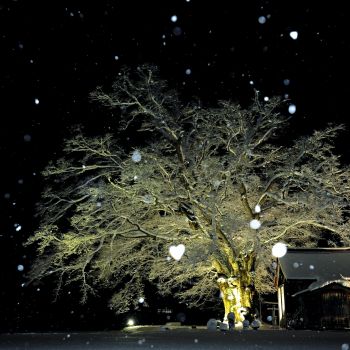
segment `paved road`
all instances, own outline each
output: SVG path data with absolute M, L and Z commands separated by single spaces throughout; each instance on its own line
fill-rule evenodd
M 5 334 L 0 335 L 0 349 L 18 350 L 27 349 L 49 350 L 58 349 L 62 350 L 93 349 L 100 350 L 161 349 L 170 350 L 193 349 L 210 349 L 215 350 L 242 349 L 246 350 L 269 349 L 285 349 L 302 350 L 307 349 L 350 350 L 350 331 L 297 331 L 275 330 L 243 331 L 237 330 L 229 332 L 215 331 L 209 331 L 205 329 L 177 329 L 163 330 L 159 328 L 141 329 L 137 331 L 129 332 L 124 331 L 73 333 L 39 333 Z

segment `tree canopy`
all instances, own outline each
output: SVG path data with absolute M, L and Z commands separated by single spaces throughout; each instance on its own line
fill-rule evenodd
M 67 284 L 75 283 L 81 287 L 82 302 L 101 288 L 110 288 L 113 293 L 110 303 L 118 313 L 137 305 L 144 292 L 145 281 L 153 283 L 161 294 L 171 294 L 195 307 L 201 307 L 211 300 L 218 300 L 219 290 L 225 305 L 225 313 L 244 307 L 249 307 L 253 292 L 266 293 L 274 291 L 271 247 L 279 241 L 291 247 L 302 246 L 315 247 L 321 238 L 327 240 L 329 246 L 349 245 L 349 168 L 341 164 L 334 150 L 334 141 L 342 126 L 331 126 L 290 142 L 281 142 L 280 134 L 288 127 L 289 117 L 284 115 L 280 100 L 273 98 L 266 102 L 255 99 L 249 108 L 243 109 L 236 103 L 221 100 L 215 107 L 204 107 L 194 103 L 184 104 L 174 90 L 170 90 L 154 66 L 142 66 L 136 69 L 124 68 L 109 91 L 98 88 L 91 94 L 91 99 L 118 112 L 119 119 L 115 121 L 118 131 L 106 135 L 88 136 L 79 130 L 65 142 L 63 158 L 51 162 L 43 172 L 47 186 L 38 205 L 38 215 L 42 224 L 27 243 L 36 245 L 37 257 L 30 274 L 30 279 L 42 279 L 48 276 L 57 276 L 57 293 Z M 169 247 L 183 244 L 186 250 L 180 260 L 169 257 Z M 132 140 L 140 139 L 137 148 L 122 140 L 121 135 L 127 135 Z

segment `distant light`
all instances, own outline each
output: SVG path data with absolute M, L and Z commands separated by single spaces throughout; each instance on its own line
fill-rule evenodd
M 39 99 L 35 98 L 34 102 L 37 106 L 40 102 Z
M 284 256 L 287 252 L 287 246 L 283 243 L 276 243 L 272 248 L 272 255 L 275 257 L 279 258 Z
M 294 114 L 296 111 L 296 105 L 292 104 L 290 106 L 289 104 L 288 111 L 290 114 Z
M 292 39 L 295 40 L 298 38 L 298 32 L 296 31 L 291 31 L 289 34 Z
M 23 271 L 24 270 L 24 266 L 20 264 L 20 265 L 17 266 L 17 270 L 19 271 Z
M 283 82 L 284 85 L 287 86 L 290 84 L 290 80 L 288 79 L 284 79 Z
M 131 326 L 135 325 L 135 321 L 133 319 L 129 319 L 127 322 L 128 327 L 129 326 Z
M 266 17 L 265 16 L 261 16 L 258 18 L 258 22 L 261 24 L 267 23 L 266 22 Z
M 177 21 L 178 17 L 176 15 L 172 15 L 174 16 L 170 16 L 172 17 L 170 18 L 172 22 L 176 23 L 175 22 Z
M 190 75 L 192 73 L 191 69 L 187 68 L 189 69 L 186 69 L 185 73 L 186 75 Z
M 258 229 L 261 227 L 261 224 L 259 220 L 255 219 L 253 219 L 252 221 L 251 219 L 249 226 L 250 224 L 250 228 L 257 230 Z

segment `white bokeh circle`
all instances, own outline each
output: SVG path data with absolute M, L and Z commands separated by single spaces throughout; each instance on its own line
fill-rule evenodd
M 249 227 L 256 230 L 259 229 L 261 226 L 261 224 L 259 220 L 255 219 L 254 219 L 252 220 L 251 220 L 249 224 L 251 226 Z
M 280 243 L 276 243 L 272 248 L 272 255 L 275 257 L 279 258 L 284 256 L 287 252 L 287 248 L 286 244 L 279 242 Z

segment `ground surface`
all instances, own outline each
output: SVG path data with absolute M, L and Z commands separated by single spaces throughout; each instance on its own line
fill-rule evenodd
M 251 330 L 242 331 L 238 329 L 229 332 L 217 331 L 210 331 L 203 328 L 192 329 L 188 327 L 169 328 L 154 326 L 152 327 L 141 327 L 119 331 L 104 332 L 54 333 L 38 333 L 4 334 L 0 335 L 0 349 L 9 349 L 13 350 L 32 349 L 45 350 L 50 349 L 99 349 L 107 350 L 114 349 L 167 349 L 171 350 L 186 349 L 211 349 L 215 350 L 242 349 L 246 350 L 255 349 L 293 349 L 302 350 L 307 349 L 350 350 L 350 331 L 301 331 L 262 329 L 257 331 Z

